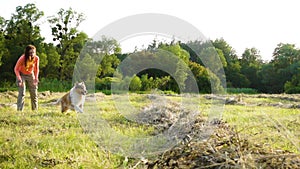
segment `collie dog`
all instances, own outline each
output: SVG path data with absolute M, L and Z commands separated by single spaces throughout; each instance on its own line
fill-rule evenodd
M 57 100 L 56 104 L 57 106 L 60 102 L 61 104 L 61 111 L 62 113 L 67 111 L 68 109 L 73 110 L 74 110 L 77 112 L 83 113 L 83 106 L 85 101 L 85 97 L 87 93 L 86 87 L 84 82 L 79 82 L 81 83 L 75 83 L 75 84 L 71 90 L 58 100 Z

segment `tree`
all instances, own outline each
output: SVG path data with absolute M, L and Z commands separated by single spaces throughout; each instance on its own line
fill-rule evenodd
M 227 63 L 224 57 L 223 53 L 220 49 L 216 49 L 213 47 L 208 47 L 203 49 L 200 54 L 199 54 L 203 61 L 201 62 L 205 63 L 206 68 L 210 69 L 210 70 L 216 74 L 218 74 L 222 71 L 224 67 L 227 67 Z
M 285 93 L 294 94 L 296 93 L 300 93 L 300 73 L 299 73 L 295 75 L 294 75 L 291 80 L 292 81 L 287 81 L 284 86 L 284 89 Z
M 101 70 L 100 72 L 99 70 L 97 75 L 101 78 L 101 77 L 105 77 L 109 76 L 112 77 L 116 69 L 120 62 L 116 55 L 112 54 L 113 55 L 105 55 L 101 62 L 101 66 Z
M 82 57 L 86 55 L 84 54 L 89 54 L 93 59 L 96 64 L 97 64 L 98 68 L 96 76 L 100 78 L 109 77 L 107 76 L 112 77 L 116 69 L 120 62 L 120 61 L 117 56 L 121 51 L 120 45 L 118 43 L 115 39 L 109 38 L 102 36 L 100 40 L 96 41 L 88 41 L 82 51 L 80 56 L 82 60 Z
M 245 88 L 249 87 L 250 83 L 248 79 L 241 73 L 241 66 L 238 60 L 234 61 L 232 61 L 228 63 L 228 65 L 225 70 L 226 76 L 227 85 L 228 87 L 239 88 Z
M 260 79 L 259 81 L 258 73 L 261 68 L 262 64 L 263 64 L 262 59 L 260 55 L 258 50 L 255 48 L 250 48 L 252 49 L 247 48 L 242 55 L 242 58 L 240 59 L 241 67 L 241 74 L 243 74 L 249 81 L 249 87 L 252 88 L 259 90 L 260 90 L 261 84 Z
M 180 47 L 179 43 L 173 43 L 169 44 L 160 44 L 158 48 L 159 50 L 168 51 L 166 52 L 159 51 L 157 56 L 164 55 L 164 57 L 159 57 L 163 60 L 161 60 L 161 64 L 168 64 L 168 67 L 173 65 L 173 66 L 175 69 L 174 75 L 174 80 L 176 80 L 177 85 L 175 85 L 175 81 L 174 84 L 173 91 L 178 92 L 180 91 L 178 90 L 180 89 L 184 90 L 186 86 L 186 80 L 188 76 L 187 69 L 188 69 L 189 57 L 190 57 L 188 52 Z M 167 61 L 163 61 L 164 59 L 168 59 Z M 175 86 L 177 86 L 178 85 L 179 89 Z M 170 52 L 170 54 L 167 53 Z M 172 71 L 171 71 L 172 73 L 174 72 Z M 176 62 L 176 66 L 175 64 Z
M 43 11 L 39 11 L 35 5 L 36 4 L 31 4 L 29 3 L 23 7 L 21 6 L 16 7 L 16 14 L 12 14 L 12 15 L 11 19 L 7 21 L 6 31 L 5 29 L 6 39 L 7 39 L 10 46 L 11 47 L 18 45 L 17 46 L 21 47 L 22 52 L 25 47 L 29 44 L 32 44 L 36 46 L 36 47 L 45 39 L 41 37 L 39 25 L 37 21 L 43 16 L 44 16 L 44 12 Z
M 291 64 L 295 63 L 300 60 L 300 51 L 297 49 L 296 49 L 294 44 L 285 44 L 281 43 L 279 44 L 278 44 L 273 53 L 273 58 L 271 62 L 273 63 L 276 69 L 284 69 L 291 65 Z
M 298 77 L 297 75 L 299 71 L 300 51 L 300 50 L 295 48 L 295 45 L 289 44 L 285 44 L 279 43 L 281 44 L 278 44 L 273 53 L 273 58 L 270 63 L 264 66 L 260 72 L 260 77 L 263 84 L 264 90 L 264 92 L 273 93 L 281 93 L 290 88 L 290 86 L 288 82 L 294 81 L 296 83 L 290 83 L 292 84 L 296 84 L 297 78 Z M 292 78 L 296 78 L 296 79 L 293 80 Z M 285 86 L 286 83 L 286 88 Z
M 165 50 L 170 52 L 174 55 L 179 58 L 186 63 L 190 62 L 189 61 L 189 57 L 190 57 L 188 52 L 180 47 L 179 43 L 174 43 L 176 44 L 163 44 L 159 45 L 159 49 Z
M 192 81 L 188 79 L 192 78 L 195 78 L 197 83 L 198 89 L 200 93 L 210 93 L 211 91 L 211 85 L 208 72 L 206 68 L 195 62 L 190 62 L 189 64 L 189 68 L 190 68 L 193 74 L 193 77 L 190 77 L 189 75 L 187 82 L 188 82 Z M 189 86 L 191 85 L 186 85 Z
M 77 76 L 78 77 L 75 77 L 77 81 L 93 81 L 91 80 L 95 79 L 97 70 L 97 65 L 91 56 L 87 53 L 84 58 L 77 62 L 75 67 L 74 71 L 78 71 L 73 74 Z
M 47 78 L 59 79 L 59 75 L 57 71 L 60 67 L 60 56 L 57 51 L 55 46 L 54 45 L 50 43 L 51 44 L 44 44 L 44 49 L 46 50 L 43 52 L 47 54 L 47 63 L 40 73 L 41 76 Z
M 212 42 L 213 46 L 216 48 L 221 50 L 225 58 L 227 63 L 230 62 L 237 60 L 238 60 L 238 58 L 236 54 L 236 52 L 222 37 L 221 39 L 217 39 L 213 41 Z
M 67 79 L 71 79 L 70 74 L 71 75 L 74 68 L 74 65 L 81 49 L 83 47 L 82 43 L 84 43 L 88 37 L 83 32 L 79 32 L 78 29 L 79 25 L 85 20 L 85 16 L 81 13 L 78 13 L 70 8 L 67 11 L 61 8 L 57 14 L 57 16 L 52 18 L 48 19 L 48 21 L 52 30 L 53 41 L 57 42 L 57 51 L 60 56 L 60 69 L 58 70 L 60 75 L 60 80 Z
M 248 79 L 242 74 L 241 73 L 241 66 L 237 56 L 234 49 L 223 39 L 217 39 L 214 41 L 212 41 L 213 46 L 217 49 L 221 50 L 226 60 L 227 64 L 224 68 L 226 77 L 227 86 L 237 88 L 248 87 L 250 83 Z
M 283 90 L 283 85 L 280 79 L 278 78 L 278 74 L 273 64 L 264 64 L 261 69 L 258 73 L 259 79 L 261 80 L 262 86 L 260 87 L 260 91 L 266 93 L 281 93 Z
M 203 41 L 199 40 L 195 40 L 197 41 L 190 41 L 185 45 L 182 44 L 183 48 L 187 50 L 189 52 L 190 56 L 190 61 L 191 61 L 200 65 L 204 67 L 205 67 L 206 71 L 212 73 L 210 74 L 214 74 L 213 76 L 219 79 L 219 84 L 220 84 L 224 85 L 223 87 L 225 87 L 225 79 L 224 68 L 228 67 L 227 66 L 227 62 L 222 50 L 217 48 L 213 45 L 212 41 L 208 40 Z M 203 89 L 203 87 L 199 88 L 200 92 L 207 92 L 211 91 L 211 88 L 208 84 L 208 89 Z M 206 79 L 206 77 L 205 76 L 202 80 Z M 207 84 L 203 85 L 207 87 Z M 223 81 L 221 84 L 221 79 Z
M 199 55 L 201 54 L 203 50 L 214 46 L 212 44 L 210 41 L 206 41 L 196 40 L 194 41 L 189 41 L 186 43 L 180 43 L 180 46 L 189 53 L 190 57 L 190 61 L 197 63 L 203 66 L 204 66 L 202 59 Z
M 252 49 L 246 48 L 242 55 L 241 62 L 242 65 L 248 65 L 253 64 L 258 66 L 263 63 L 262 60 L 262 58 L 260 54 L 259 50 L 258 50 L 255 48 L 250 48 Z
M 0 68 L 1 75 L 0 79 L 6 79 L 10 81 L 15 81 L 15 76 L 13 71 L 12 71 L 15 64 L 20 55 L 23 54 L 24 50 L 27 45 L 32 44 L 36 46 L 37 50 L 37 55 L 41 55 L 43 45 L 42 43 L 45 38 L 41 37 L 39 23 L 38 25 L 38 20 L 45 14 L 36 8 L 35 4 L 28 4 L 23 7 L 21 6 L 16 7 L 16 13 L 12 14 L 12 16 L 10 20 L 5 21 L 5 24 L 1 18 L 2 26 L 5 25 L 4 29 L 1 33 L 5 40 L 5 48 L 8 50 L 4 50 L 4 54 L 2 56 L 2 61 L 4 64 Z
M 5 36 L 4 32 L 5 26 L 5 20 L 4 18 L 0 16 L 0 68 L 3 62 L 2 61 L 2 57 L 6 55 L 7 53 L 8 55 L 8 52 L 5 45 Z

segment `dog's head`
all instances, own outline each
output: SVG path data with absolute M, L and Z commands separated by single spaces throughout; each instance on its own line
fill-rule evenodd
M 86 95 L 87 93 L 86 87 L 84 82 L 79 82 L 81 83 L 76 82 L 78 83 L 75 83 L 75 88 L 76 92 L 81 94 L 82 95 Z

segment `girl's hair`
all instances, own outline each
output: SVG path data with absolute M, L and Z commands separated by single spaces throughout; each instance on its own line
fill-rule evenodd
M 28 45 L 25 49 L 25 67 L 27 67 L 27 62 L 29 58 L 30 52 L 29 54 L 30 50 L 32 50 L 36 51 L 36 47 L 32 45 Z

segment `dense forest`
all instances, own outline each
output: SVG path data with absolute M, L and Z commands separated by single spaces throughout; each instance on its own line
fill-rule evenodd
M 0 16 L 0 87 L 2 90 L 12 88 L 15 82 L 15 75 L 13 69 L 16 62 L 19 57 L 24 51 L 25 47 L 29 44 L 35 45 L 37 49 L 37 54 L 40 58 L 40 86 L 45 86 L 50 83 L 69 84 L 72 82 L 74 71 L 78 71 L 95 72 L 90 74 L 82 72 L 84 76 L 78 78 L 85 81 L 94 81 L 97 90 L 111 90 L 111 83 L 122 79 L 129 84 L 130 91 L 148 91 L 152 89 L 158 89 L 166 91 L 180 92 L 184 87 L 188 92 L 188 84 L 191 78 L 195 78 L 198 88 L 201 93 L 209 93 L 213 90 L 222 91 L 225 87 L 229 89 L 248 89 L 252 91 L 264 93 L 300 93 L 300 50 L 293 44 L 279 43 L 274 50 L 272 59 L 267 62 L 263 61 L 258 49 L 254 48 L 245 49 L 241 56 L 237 55 L 233 47 L 222 38 L 214 40 L 182 42 L 175 40 L 169 43 L 154 41 L 144 49 L 134 51 L 131 53 L 122 53 L 122 50 L 118 42 L 112 38 L 103 36 L 101 40 L 95 41 L 85 33 L 78 30 L 79 25 L 86 19 L 84 14 L 76 12 L 72 8 L 66 9 L 61 9 L 52 17 L 47 20 L 51 28 L 51 34 L 53 38 L 53 43 L 46 43 L 45 38 L 41 36 L 40 24 L 40 19 L 44 16 L 44 12 L 39 10 L 34 4 L 28 4 L 24 6 L 18 6 L 10 18 L 6 19 Z M 174 59 L 174 63 L 179 63 L 184 62 L 192 73 L 192 75 L 187 72 L 186 68 L 180 64 L 175 64 L 174 69 L 169 71 L 174 72 L 174 76 L 167 72 L 157 69 L 149 69 L 143 70 L 135 74 L 134 70 L 119 65 L 128 57 L 139 65 L 146 59 L 154 60 L 161 54 L 160 51 L 167 51 L 172 54 L 178 56 L 178 58 L 172 58 L 170 54 L 170 60 Z M 219 67 L 214 68 L 212 63 L 209 69 L 204 62 L 214 63 L 217 56 L 222 64 L 222 69 Z M 226 86 L 222 85 L 219 73 L 222 71 L 226 74 L 222 78 L 226 79 Z M 158 65 L 154 67 L 164 66 L 165 62 L 152 62 Z M 58 88 L 52 87 L 48 89 L 53 91 Z M 80 59 L 80 64 L 75 63 Z

